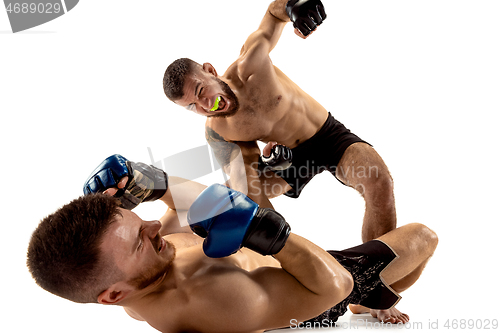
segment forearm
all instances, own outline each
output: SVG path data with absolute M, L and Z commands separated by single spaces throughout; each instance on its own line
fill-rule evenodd
M 164 195 L 159 199 L 162 201 L 171 209 L 184 210 L 188 210 L 197 197 L 206 187 L 206 186 L 197 182 L 182 178 L 181 177 L 169 176 L 168 179 L 168 188 Z
M 260 178 L 261 171 L 257 168 L 259 164 L 258 160 L 260 155 L 260 150 L 255 142 L 237 142 L 240 149 L 242 158 L 240 161 L 240 165 L 231 165 L 230 180 L 229 184 L 231 188 L 244 193 L 261 207 L 264 208 L 274 208 L 263 190 Z
M 160 232 L 162 236 L 175 233 L 192 233 L 192 232 L 187 221 L 187 212 L 197 197 L 206 187 L 205 185 L 179 177 L 170 176 L 168 181 L 169 185 L 167 190 L 160 200 L 164 202 L 168 207 L 166 213 L 159 219 L 162 224 Z
M 248 197 L 249 197 L 263 208 L 273 208 L 273 206 L 269 199 L 266 192 L 263 187 L 260 175 L 264 172 L 258 168 L 258 162 L 254 162 L 249 164 L 245 164 L 248 186 Z
M 333 258 L 330 254 L 311 242 L 295 234 L 290 234 L 289 238 L 281 251 L 273 256 L 281 263 L 282 268 L 297 279 L 306 288 L 317 295 L 324 296 L 335 304 L 341 301 L 349 295 L 352 289 L 353 283 L 351 274 Z
M 268 9 L 270 14 L 284 22 L 290 22 L 290 19 L 286 12 L 286 5 L 288 1 L 289 0 L 276 0 L 270 4 Z

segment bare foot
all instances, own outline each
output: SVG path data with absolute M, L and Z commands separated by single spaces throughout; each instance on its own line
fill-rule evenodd
M 361 305 L 353 304 L 349 304 L 349 307 L 350 311 L 354 314 L 358 314 L 369 313 L 370 311 L 370 309 Z
M 405 324 L 409 321 L 409 317 L 408 315 L 401 312 L 395 308 L 390 308 L 392 309 L 384 310 L 375 310 L 371 309 L 370 312 L 372 316 L 372 317 L 376 318 L 380 321 L 386 323 L 390 323 L 394 324 L 401 323 Z
M 354 314 L 371 313 L 372 317 L 376 318 L 380 321 L 386 323 L 390 323 L 394 324 L 401 323 L 406 324 L 409 320 L 409 316 L 401 312 L 395 308 L 393 308 L 386 310 L 376 310 L 370 309 L 361 305 L 350 304 L 349 307 L 350 311 Z

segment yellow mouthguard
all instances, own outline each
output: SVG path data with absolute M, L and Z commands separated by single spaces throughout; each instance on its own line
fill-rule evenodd
M 214 105 L 212 109 L 209 110 L 211 111 L 216 111 L 218 109 L 220 100 L 221 99 L 220 96 L 218 97 L 217 98 Z

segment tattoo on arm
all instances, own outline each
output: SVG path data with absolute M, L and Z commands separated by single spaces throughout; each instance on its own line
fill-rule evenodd
M 211 147 L 218 162 L 224 169 L 229 167 L 230 163 L 233 159 L 237 157 L 240 152 L 239 146 L 235 143 L 226 141 L 223 137 L 211 128 L 206 125 L 205 135 L 207 141 Z

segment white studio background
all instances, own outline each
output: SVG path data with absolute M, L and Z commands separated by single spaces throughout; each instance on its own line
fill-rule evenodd
M 417 322 L 437 321 L 441 327 L 447 319 L 499 319 L 497 278 L 498 254 L 498 175 L 499 159 L 497 119 L 500 108 L 500 2 L 491 0 L 377 1 L 324 1 L 328 18 L 315 34 L 305 42 L 294 35 L 291 25 L 287 26 L 277 47 L 271 54 L 274 63 L 350 129 L 374 145 L 388 165 L 394 177 L 399 226 L 418 220 L 435 230 L 440 238 L 440 245 L 419 282 L 403 296 L 399 306 Z M 148 146 L 157 160 L 204 144 L 204 118 L 177 107 L 164 96 L 161 83 L 164 70 L 175 59 L 188 56 L 199 62 L 211 62 L 221 74 L 235 60 L 246 37 L 256 29 L 267 8 L 268 0 L 248 1 L 152 1 L 84 0 L 63 17 L 21 33 L 11 34 L 6 12 L 0 9 L 0 108 L 2 117 L 1 194 L 3 239 L 1 248 L 3 303 L 1 326 L 11 332 L 32 332 L 43 328 L 56 332 L 104 332 L 111 329 L 123 332 L 155 332 L 147 324 L 133 321 L 118 307 L 74 304 L 51 295 L 36 286 L 25 267 L 26 250 L 30 236 L 40 219 L 81 194 L 83 182 L 96 165 L 108 156 L 117 152 L 132 160 L 150 162 Z M 364 206 L 360 196 L 325 173 L 313 180 L 298 200 L 283 197 L 272 200 L 277 210 L 290 220 L 293 231 L 310 239 L 326 249 L 341 249 L 359 244 Z M 157 219 L 165 208 L 155 203 L 137 208 L 144 219 Z

